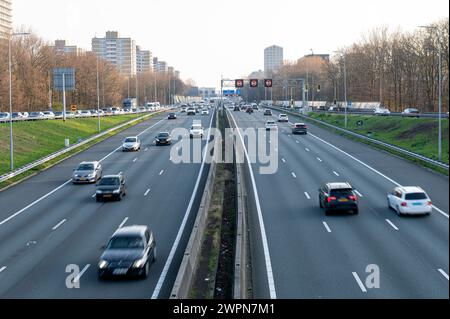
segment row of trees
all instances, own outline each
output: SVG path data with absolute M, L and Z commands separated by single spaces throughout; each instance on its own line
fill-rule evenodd
M 308 79 L 308 101 L 344 101 L 344 68 L 347 74 L 347 96 L 349 101 L 362 102 L 379 102 L 395 111 L 399 111 L 407 107 L 416 107 L 425 112 L 437 111 L 438 103 L 438 54 L 440 50 L 442 59 L 443 99 L 444 110 L 448 110 L 449 96 L 449 20 L 445 19 L 431 25 L 432 28 L 420 28 L 413 32 L 403 32 L 399 30 L 390 33 L 386 27 L 376 29 L 372 31 L 358 42 L 335 53 L 333 58 L 329 60 L 313 55 L 303 58 L 294 63 L 285 64 L 274 77 L 276 85 L 273 90 L 273 99 L 280 100 L 291 99 L 292 87 L 289 82 L 297 78 Z M 300 86 L 295 86 L 292 97 L 300 101 L 302 93 Z
M 181 80 L 167 74 L 150 72 L 129 78 L 122 76 L 113 65 L 102 59 L 98 59 L 94 53 L 88 53 L 80 55 L 70 54 L 56 54 L 52 47 L 31 31 L 29 36 L 13 38 L 11 42 L 12 62 L 12 86 L 14 111 L 25 111 L 48 110 L 51 105 L 55 111 L 61 109 L 62 101 L 62 93 L 53 90 L 53 68 L 60 67 L 73 67 L 76 71 L 76 90 L 72 92 L 67 92 L 67 105 L 75 104 L 81 109 L 95 108 L 97 104 L 97 62 L 98 60 L 100 102 L 100 106 L 120 106 L 124 98 L 129 97 L 135 98 L 137 92 L 140 103 L 158 101 L 163 104 L 167 104 L 176 95 L 183 95 L 190 90 Z M 9 105 L 8 41 L 0 41 L 0 111 L 9 111 Z

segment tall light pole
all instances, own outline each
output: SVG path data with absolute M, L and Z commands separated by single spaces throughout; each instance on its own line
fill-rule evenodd
M 439 161 L 442 161 L 442 59 L 441 46 L 438 42 L 438 98 L 438 119 L 439 124 L 438 135 L 438 157 Z M 438 33 L 438 32 L 438 28 L 434 26 L 419 26 L 422 28 L 429 29 L 427 30 L 432 30 Z M 438 34 L 438 38 L 439 38 L 439 34 Z
M 10 167 L 11 173 L 14 169 L 14 152 L 13 131 L 13 121 L 12 116 L 13 112 L 12 101 L 12 62 L 11 45 L 11 41 L 13 37 L 18 36 L 26 36 L 30 34 L 31 33 L 10 33 L 8 44 L 9 60 L 9 108 L 10 114 L 9 118 L 10 126 Z
M 346 57 L 345 52 L 343 53 L 338 51 L 334 51 L 334 53 L 340 54 L 343 60 L 343 65 L 344 71 L 343 69 L 344 77 L 344 96 L 345 102 L 344 100 L 345 106 L 345 128 L 349 127 L 348 126 L 348 107 L 347 88 L 347 74 L 346 61 Z
M 98 124 L 98 131 L 100 134 L 101 130 L 101 126 L 100 113 L 100 88 L 99 69 L 99 58 L 97 54 L 96 68 L 97 76 L 97 106 Z

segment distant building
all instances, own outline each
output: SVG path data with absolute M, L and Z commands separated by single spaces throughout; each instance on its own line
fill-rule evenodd
M 198 92 L 198 96 L 202 97 L 203 99 L 212 98 L 216 97 L 216 89 L 214 88 L 199 88 Z
M 155 71 L 159 73 L 167 73 L 168 71 L 168 69 L 167 62 L 162 61 L 158 61 L 156 66 Z
M 151 51 L 141 49 L 140 46 L 136 46 L 136 55 L 137 73 L 146 73 L 151 72 L 153 68 L 153 64 L 152 55 Z
M 310 54 L 305 56 L 301 59 L 300 60 L 304 59 L 319 58 L 327 62 L 330 60 L 330 55 L 328 54 Z
M 176 75 L 174 76 L 178 79 L 180 79 L 180 71 L 176 70 L 174 75 Z
M 283 48 L 275 45 L 274 45 L 265 49 L 264 54 L 264 70 L 267 74 L 271 73 L 276 72 L 283 66 L 284 52 Z
M 105 38 L 92 38 L 92 52 L 116 66 L 118 70 L 122 75 L 129 76 L 133 76 L 137 74 L 136 45 L 134 40 L 130 38 L 121 38 L 118 32 L 112 31 L 107 31 Z
M 78 56 L 84 53 L 84 51 L 76 46 L 71 46 L 67 45 L 65 40 L 55 40 L 55 45 L 50 47 L 55 51 L 55 53 L 59 55 L 70 54 L 76 55 Z
M 12 31 L 12 1 L 10 0 L 0 0 L 0 38 L 4 39 L 9 38 L 10 35 Z

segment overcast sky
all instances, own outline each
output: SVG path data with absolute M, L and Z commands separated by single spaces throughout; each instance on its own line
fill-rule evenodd
M 413 30 L 418 26 L 448 17 L 449 0 L 327 0 L 311 1 L 289 0 L 135 0 L 13 0 L 14 27 L 28 26 L 46 40 L 65 39 L 71 44 L 90 50 L 91 38 L 96 35 L 102 37 L 107 30 L 118 30 L 123 37 L 132 37 L 145 49 L 150 49 L 155 55 L 181 71 L 183 79 L 193 78 L 199 86 L 217 86 L 221 76 L 235 78 L 264 68 L 263 48 L 275 44 L 285 47 L 285 59 L 293 60 L 310 53 L 311 48 L 317 53 L 330 53 L 361 38 L 362 34 L 375 27 L 388 26 L 393 29 Z

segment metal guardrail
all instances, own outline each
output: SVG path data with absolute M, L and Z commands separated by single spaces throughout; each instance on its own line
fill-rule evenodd
M 397 152 L 414 158 L 447 170 L 449 170 L 449 165 L 445 163 L 432 159 L 416 153 L 412 152 L 391 144 L 353 132 L 319 120 L 306 116 L 302 114 L 290 111 L 281 108 L 271 107 L 267 107 L 269 108 L 306 119 L 320 124 L 334 129 L 357 138 L 367 141 L 371 143 L 379 145 Z
M 423 118 L 438 119 L 440 114 L 436 113 L 423 113 L 407 115 L 397 112 L 392 112 L 388 114 L 377 114 L 372 111 L 364 111 L 348 110 L 348 114 L 353 115 L 373 116 L 392 117 L 416 118 Z M 317 110 L 316 110 L 311 111 L 315 113 L 326 114 L 333 114 L 344 115 L 346 111 L 337 111 Z M 442 119 L 448 119 L 449 115 L 445 113 L 442 113 Z
M 37 160 L 22 167 L 14 171 L 0 176 L 0 183 L 4 182 L 8 180 L 26 172 L 36 167 L 54 159 L 58 157 L 74 150 L 95 140 L 111 133 L 117 130 L 151 116 L 157 114 L 165 112 L 165 110 L 161 110 L 161 111 L 150 113 L 135 119 L 120 125 L 107 130 L 101 133 L 91 137 L 81 142 L 69 147 L 51 154 L 41 159 Z

